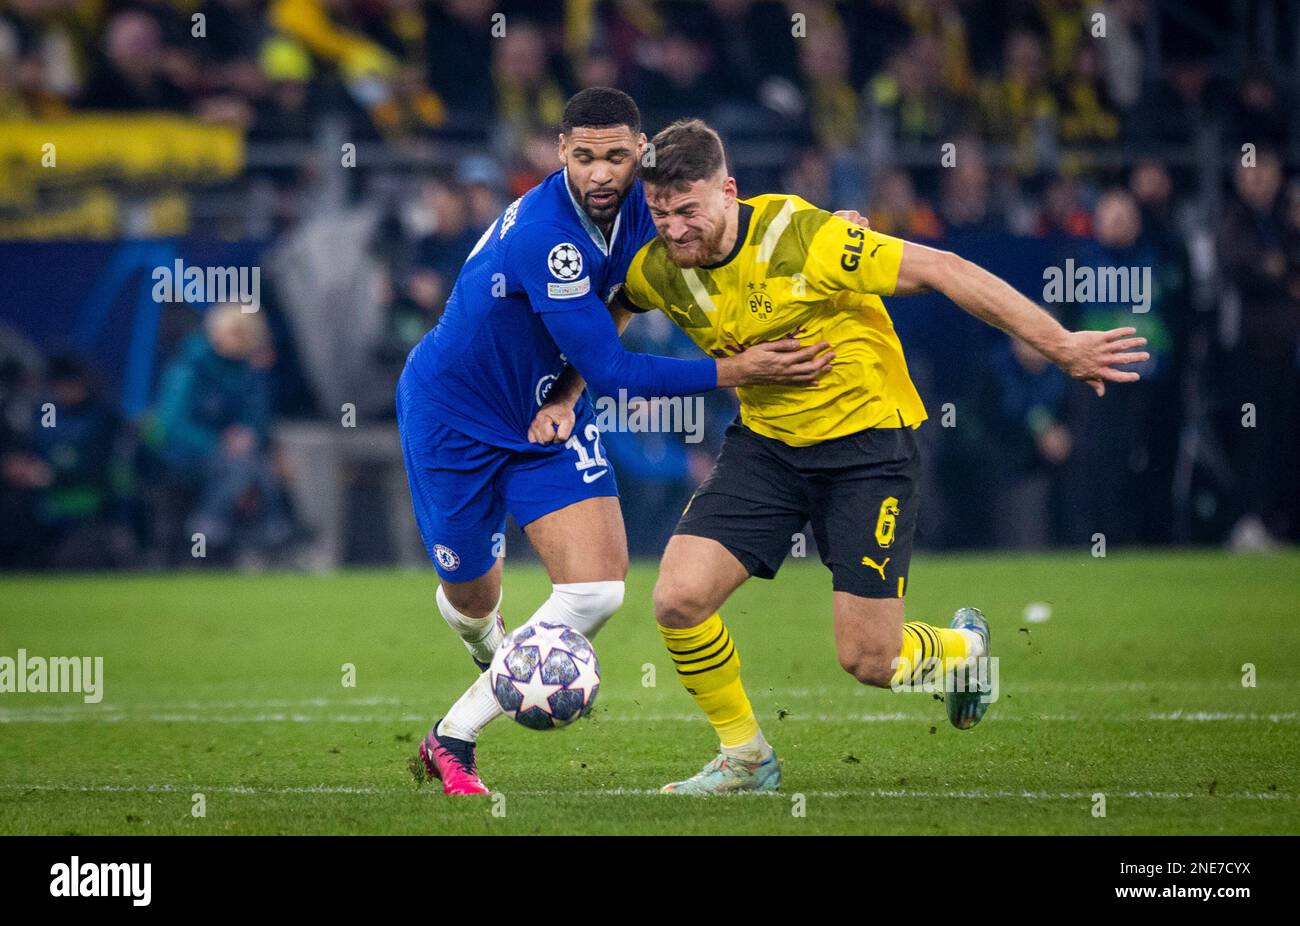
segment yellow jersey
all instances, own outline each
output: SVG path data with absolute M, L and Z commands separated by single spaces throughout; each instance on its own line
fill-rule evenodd
M 738 233 L 734 250 L 718 264 L 682 269 L 671 262 L 662 240 L 657 237 L 636 252 L 627 274 L 623 295 L 635 310 L 661 309 L 708 354 L 721 358 L 759 342 L 781 339 L 799 329 L 798 339 L 807 346 L 825 340 L 836 354 L 833 364 L 816 387 L 770 385 L 738 387 L 742 422 L 753 431 L 792 446 L 807 446 L 870 428 L 916 427 L 928 416 L 908 372 L 902 347 L 880 295 L 891 295 L 897 283 L 903 240 L 863 229 L 791 195 L 762 195 L 739 201 Z

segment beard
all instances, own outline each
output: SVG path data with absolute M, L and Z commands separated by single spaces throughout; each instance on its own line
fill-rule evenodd
M 725 216 L 707 236 L 702 233 L 700 237 L 687 243 L 683 249 L 667 239 L 664 240 L 670 259 L 676 266 L 683 268 L 692 268 L 719 261 L 724 255 L 720 254 L 722 240 L 726 232 Z
M 615 187 L 603 187 L 583 193 L 577 190 L 570 179 L 568 185 L 573 198 L 578 202 L 586 215 L 597 225 L 606 225 L 612 223 L 617 215 L 630 189 L 619 190 Z M 614 193 L 611 201 L 604 203 L 593 202 L 592 197 L 596 193 Z

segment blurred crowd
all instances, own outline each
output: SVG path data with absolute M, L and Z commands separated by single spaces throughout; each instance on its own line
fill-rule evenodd
M 276 452 L 274 420 L 333 417 L 338 355 L 364 358 L 352 377 L 375 388 L 360 410 L 371 419 L 391 416 L 391 386 L 409 349 L 438 319 L 462 261 L 503 206 L 555 168 L 555 132 L 566 96 L 583 85 L 616 84 L 638 99 L 649 131 L 686 114 L 708 117 L 726 136 L 742 193 L 782 189 L 829 208 L 860 208 L 877 230 L 982 255 L 1031 239 L 1051 263 L 1152 268 L 1155 284 L 1148 312 L 1097 302 L 1051 306 L 1068 326 L 1137 326 L 1153 349 L 1140 385 L 1110 390 L 1102 403 L 1021 344 L 939 312 L 931 331 L 912 335 L 901 305 L 893 309 L 931 414 L 923 543 L 936 547 L 1085 545 L 1099 531 L 1112 543 L 1223 542 L 1245 551 L 1300 540 L 1300 352 L 1300 177 L 1296 176 L 1295 42 L 1300 16 L 1290 4 L 1159 3 L 1154 0 L 860 0 L 856 2 L 727 0 L 0 0 L 0 122 L 98 111 L 179 113 L 240 130 L 250 149 L 288 154 L 251 158 L 245 179 L 276 202 L 273 244 L 311 247 L 312 191 L 329 180 L 316 145 L 323 124 L 339 127 L 333 138 L 389 151 L 457 151 L 427 169 L 358 171 L 337 208 L 362 217 L 349 229 L 360 264 L 332 258 L 289 285 L 269 261 L 265 321 L 230 307 L 211 309 L 165 345 L 153 408 L 140 420 L 124 421 L 84 360 L 65 355 L 29 363 L 12 350 L 0 368 L 0 505 L 10 529 L 0 541 L 0 564 L 84 563 L 92 550 L 112 562 L 137 562 L 158 534 L 203 535 L 217 550 L 250 547 L 272 558 L 307 536 L 287 499 L 292 474 Z M 735 402 L 711 396 L 704 443 L 688 445 L 680 435 L 609 435 L 607 445 L 620 473 L 634 553 L 654 554 L 707 465 Z M 337 298 L 340 280 L 364 277 L 365 324 L 313 324 L 322 302 Z M 663 318 L 634 322 L 627 338 L 635 349 L 690 356 L 691 343 Z M 47 403 L 63 416 L 54 432 L 40 424 Z M 1040 264 L 1019 285 L 1035 297 Z
M 272 441 L 272 394 L 269 369 L 275 357 L 264 317 L 229 303 L 208 309 L 199 328 L 184 338 L 162 372 L 154 408 L 139 421 L 129 421 L 115 409 L 89 366 L 70 354 L 49 358 L 41 382 L 11 358 L 0 370 L 0 496 L 0 565 L 27 567 L 105 568 L 149 564 L 162 567 L 189 558 L 225 563 L 266 564 L 283 561 L 311 532 L 294 518 L 282 468 Z
M 44 118 L 82 110 L 174 110 L 240 125 L 258 138 L 304 138 L 319 114 L 348 109 L 358 130 L 390 138 L 478 131 L 502 136 L 521 155 L 538 132 L 550 136 L 567 94 L 579 86 L 616 83 L 635 94 L 653 125 L 687 110 L 703 114 L 720 107 L 763 107 L 779 130 L 803 131 L 823 150 L 853 146 L 864 128 L 905 141 L 934 141 L 971 131 L 990 141 L 1030 144 L 1044 133 L 1062 144 L 1114 141 L 1123 135 L 1178 141 L 1192 138 L 1198 116 L 1216 111 L 1237 130 L 1274 143 L 1286 135 L 1289 115 L 1275 78 L 1261 63 L 1225 82 L 1211 70 L 1212 47 L 1189 27 L 1163 38 L 1162 75 L 1149 82 L 1144 35 L 1152 0 L 882 0 L 781 2 L 747 0 L 7 0 L 0 7 L 0 114 Z M 1218 3 L 1181 3 L 1206 33 L 1240 33 L 1253 25 Z M 1272 28 L 1286 35 L 1287 3 L 1245 5 L 1273 11 Z

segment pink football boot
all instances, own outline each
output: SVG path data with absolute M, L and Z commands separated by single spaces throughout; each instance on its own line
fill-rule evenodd
M 419 754 L 430 777 L 442 780 L 444 793 L 451 795 L 482 795 L 490 793 L 479 777 L 476 768 L 475 743 L 447 736 L 439 736 L 437 731 L 440 720 L 429 732 L 419 747 Z

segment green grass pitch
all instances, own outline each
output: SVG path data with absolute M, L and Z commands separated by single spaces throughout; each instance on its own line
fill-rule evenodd
M 909 587 L 909 617 L 945 623 L 960 604 L 980 605 L 991 619 L 1002 695 L 976 730 L 955 731 L 933 695 L 864 689 L 837 666 L 831 636 L 829 574 L 816 562 L 791 560 L 775 582 L 749 582 L 724 613 L 742 654 L 744 679 L 766 732 L 784 761 L 784 794 L 704 799 L 658 795 L 659 784 L 694 772 L 713 755 L 716 739 L 672 673 L 649 613 L 654 565 L 633 566 L 625 606 L 596 641 L 605 680 L 592 717 L 565 730 L 539 734 L 500 720 L 480 740 L 480 771 L 505 800 L 446 798 L 436 786 L 417 787 L 406 768 L 424 731 L 474 677 L 469 656 L 436 615 L 433 572 L 354 572 L 330 576 L 209 574 L 0 578 L 0 654 L 104 656 L 104 697 L 94 706 L 75 694 L 0 693 L 0 833 L 700 833 L 1113 833 L 1300 833 L 1300 554 L 1237 558 L 1217 551 L 1165 554 L 1111 551 L 1109 557 L 916 557 Z M 507 563 L 504 607 L 511 627 L 523 621 L 548 591 L 541 569 Z M 1030 601 L 1051 604 L 1050 620 L 1028 625 L 1022 616 Z M 342 685 L 344 663 L 355 665 L 355 688 Z M 1255 666 L 1255 687 L 1241 684 L 1246 663 Z M 194 794 L 203 794 L 205 816 L 193 816 Z M 1094 794 L 1105 795 L 1105 816 L 1094 815 Z

